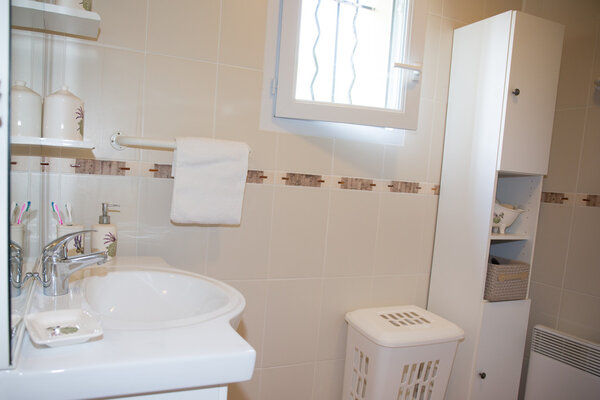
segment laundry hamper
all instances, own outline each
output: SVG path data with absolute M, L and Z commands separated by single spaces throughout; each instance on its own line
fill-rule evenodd
M 464 336 L 464 331 L 454 324 L 415 305 L 361 309 L 346 314 L 348 329 L 342 400 L 443 400 L 458 343 Z

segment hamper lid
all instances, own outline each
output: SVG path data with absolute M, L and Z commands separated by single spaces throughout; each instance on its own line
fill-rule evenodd
M 412 305 L 400 306 L 361 309 L 346 313 L 345 319 L 351 326 L 376 344 L 387 347 L 407 347 L 457 341 L 464 337 L 464 331 L 455 324 L 419 307 Z

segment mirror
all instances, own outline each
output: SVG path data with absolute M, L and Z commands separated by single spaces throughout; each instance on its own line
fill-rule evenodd
M 66 86 L 79 93 L 77 85 L 88 80 L 83 66 L 70 52 L 83 40 L 97 40 L 100 19 L 96 13 L 78 10 L 78 5 L 56 5 L 49 2 L 19 1 L 11 2 L 10 53 L 10 146 L 9 199 L 10 271 L 9 275 L 11 322 L 11 350 L 14 359 L 24 332 L 23 317 L 36 279 L 25 280 L 26 274 L 33 271 L 35 263 L 46 243 L 67 232 L 63 228 L 72 228 L 67 209 L 70 194 L 61 189 L 61 172 L 72 172 L 77 159 L 93 159 L 92 145 L 84 140 L 84 115 L 83 100 L 74 95 Z M 82 244 L 77 250 L 87 247 Z M 89 54 L 84 52 L 83 59 Z
M 15 137 L 22 138 L 34 137 L 36 127 L 41 125 L 41 95 L 44 91 L 44 59 L 45 41 L 42 33 L 14 29 L 10 29 L 10 48 L 11 52 L 10 67 L 11 105 L 9 126 L 11 147 L 10 152 L 9 201 L 9 280 L 11 320 L 11 359 L 15 360 L 15 353 L 24 331 L 23 319 L 32 282 L 24 282 L 25 274 L 32 270 L 34 261 L 41 250 L 39 222 L 43 188 L 47 185 L 41 178 L 43 153 L 40 146 L 18 145 L 13 143 Z M 42 134 L 40 129 L 38 137 Z

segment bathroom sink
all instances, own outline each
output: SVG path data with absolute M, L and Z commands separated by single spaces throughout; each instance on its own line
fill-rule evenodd
M 61 296 L 44 296 L 42 286 L 35 283 L 28 313 L 40 313 L 65 309 L 82 310 L 100 322 L 103 334 L 81 343 L 50 348 L 38 345 L 31 340 L 23 340 L 18 366 L 0 375 L 0 385 L 4 397 L 12 399 L 32 399 L 135 398 L 139 396 L 210 399 L 226 398 L 227 384 L 249 380 L 253 374 L 257 352 L 236 332 L 245 304 L 243 296 L 235 289 L 220 281 L 172 267 L 159 257 L 139 256 L 133 257 L 117 256 L 106 264 L 85 268 L 74 273 L 69 280 L 69 294 Z
M 227 284 L 201 275 L 170 267 L 152 267 L 142 266 L 126 267 L 114 266 L 92 268 L 84 276 L 79 284 L 84 299 L 91 311 L 100 317 L 104 329 L 156 329 L 186 326 L 220 318 L 227 318 L 235 329 L 245 305 L 245 300 L 239 292 Z

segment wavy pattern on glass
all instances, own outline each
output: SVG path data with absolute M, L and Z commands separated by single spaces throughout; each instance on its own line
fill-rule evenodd
M 318 16 L 318 11 L 322 0 L 318 0 L 314 15 L 317 29 L 317 36 L 314 43 L 313 48 L 313 58 L 315 66 L 315 72 L 312 79 L 310 87 L 311 96 L 313 101 L 315 100 L 314 89 L 314 84 L 318 75 L 319 71 L 319 67 L 318 60 L 316 53 L 316 49 L 320 36 L 321 32 L 320 27 Z

